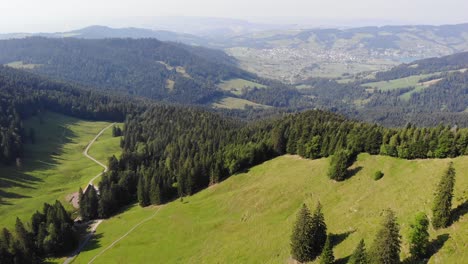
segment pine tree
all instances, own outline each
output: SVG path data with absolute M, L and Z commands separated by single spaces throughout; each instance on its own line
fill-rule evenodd
M 156 183 L 156 177 L 152 177 L 149 194 L 150 202 L 152 204 L 158 205 L 161 204 L 161 193 L 159 184 Z
M 141 174 L 138 181 L 137 190 L 137 195 L 140 206 L 144 207 L 149 205 L 149 202 L 145 177 L 142 175 Z
M 410 228 L 411 228 L 409 236 L 410 250 L 412 256 L 417 259 L 421 259 L 427 256 L 427 250 L 429 243 L 429 232 L 428 234 L 429 220 L 425 214 L 421 212 L 416 215 L 414 222 L 410 224 Z
M 314 259 L 320 255 L 322 251 L 326 241 L 327 237 L 327 226 L 326 226 L 321 204 L 318 202 L 315 210 L 312 216 L 312 225 L 310 233 L 311 251 L 311 259 Z
M 322 252 L 320 256 L 320 264 L 333 264 L 335 260 L 333 253 L 333 250 L 332 245 L 330 241 L 330 236 L 327 236 L 327 238 Z
M 455 181 L 455 170 L 452 163 L 450 163 L 448 168 L 442 177 L 437 187 L 434 199 L 434 204 L 432 210 L 433 213 L 432 224 L 435 229 L 444 228 L 448 226 L 450 222 L 451 210 L 453 194 L 454 187 Z
M 384 220 L 380 229 L 377 233 L 370 251 L 371 263 L 382 264 L 395 264 L 400 262 L 399 255 L 401 249 L 400 248 L 401 240 L 400 242 L 399 227 L 394 212 L 389 209 L 386 210 Z
M 310 234 L 312 225 L 312 217 L 310 212 L 307 206 L 304 203 L 298 214 L 296 220 L 291 238 L 291 253 L 293 258 L 301 262 L 303 262 L 311 260 Z
M 83 220 L 84 219 L 85 219 L 86 214 L 87 210 L 86 207 L 87 207 L 82 188 L 80 187 L 78 192 L 79 210 L 80 214 Z
M 348 264 L 368 264 L 369 262 L 365 247 L 365 244 L 363 239 L 361 239 L 361 240 L 351 256 L 349 261 Z
M 95 187 L 93 185 L 89 185 L 86 192 L 87 194 L 87 202 L 89 211 L 89 215 L 90 219 L 94 219 L 98 218 L 99 198 L 96 191 Z
M 337 150 L 330 160 L 330 166 L 328 172 L 328 177 L 333 180 L 340 181 L 342 181 L 346 179 L 347 173 L 347 169 L 352 163 L 352 156 L 353 156 L 349 151 L 345 150 Z

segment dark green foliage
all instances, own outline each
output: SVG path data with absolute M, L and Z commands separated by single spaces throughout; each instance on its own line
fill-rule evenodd
M 396 218 L 394 212 L 389 209 L 385 211 L 384 220 L 381 227 L 377 233 L 371 248 L 370 253 L 371 263 L 382 264 L 393 264 L 400 263 L 399 253 L 400 253 L 401 242 L 401 238 L 399 234 L 399 226 Z
M 150 186 L 149 195 L 149 199 L 151 204 L 153 204 L 157 205 L 161 204 L 161 190 L 159 185 L 156 180 L 156 177 L 152 177 Z
M 117 91 L 132 95 L 136 95 L 155 99 L 188 104 L 202 103 L 220 95 L 215 84 L 223 80 L 234 78 L 240 78 L 255 79 L 254 75 L 244 71 L 230 64 L 221 62 L 218 58 L 227 57 L 224 53 L 217 51 L 210 52 L 207 48 L 203 53 L 185 45 L 159 41 L 155 39 L 98 39 L 90 40 L 70 38 L 63 38 L 57 39 L 36 37 L 21 39 L 0 41 L 0 65 L 14 61 L 21 61 L 42 65 L 30 70 L 57 79 L 65 80 L 93 87 L 97 89 Z M 173 80 L 175 84 L 172 90 L 166 88 L 166 80 Z M 183 67 L 189 76 L 179 73 L 174 67 Z M 210 57 L 205 54 L 215 54 Z
M 327 238 L 327 228 L 322 210 L 322 206 L 319 202 L 312 216 L 312 226 L 310 234 L 312 255 L 311 254 L 311 258 L 314 259 L 321 254 Z
M 311 246 L 311 242 L 312 220 L 312 216 L 309 210 L 304 203 L 299 212 L 294 226 L 293 231 L 291 238 L 291 252 L 292 258 L 301 262 L 304 262 L 312 260 L 313 250 Z
M 335 152 L 330 161 L 330 166 L 328 172 L 328 177 L 333 180 L 340 181 L 344 181 L 347 177 L 347 168 L 354 162 L 356 155 L 347 150 L 339 150 Z
M 330 236 L 327 236 L 327 238 L 321 254 L 320 257 L 320 264 L 333 264 L 335 260 L 335 257 L 334 257 L 332 245 L 330 241 Z
M 418 259 L 422 259 L 426 257 L 428 252 L 429 238 L 428 228 L 429 226 L 429 220 L 425 214 L 421 212 L 417 214 L 414 220 L 410 225 L 411 230 L 410 231 L 409 236 L 410 252 L 413 258 Z
M 365 243 L 363 239 L 361 239 L 358 245 L 351 256 L 348 262 L 348 264 L 366 264 L 370 263 L 369 260 L 366 250 L 365 245 Z
M 99 214 L 98 212 L 99 204 L 99 198 L 95 188 L 93 185 L 88 185 L 85 192 L 81 196 L 80 203 L 80 214 L 84 221 L 92 220 L 97 218 Z
M 139 177 L 137 188 L 137 195 L 140 206 L 144 207 L 149 205 L 150 203 L 148 193 L 148 186 L 146 178 L 142 176 L 143 177 Z
M 379 170 L 380 171 L 376 171 L 373 176 L 373 179 L 376 180 L 376 181 L 381 179 L 384 175 L 384 174 L 383 172 Z
M 433 215 L 432 220 L 432 224 L 435 229 L 443 228 L 447 227 L 450 223 L 451 212 L 453 193 L 455 182 L 455 170 L 452 163 L 450 163 L 448 168 L 442 177 L 436 189 L 432 211 Z
M 117 126 L 113 126 L 112 129 L 112 136 L 114 137 L 118 137 L 122 136 L 123 133 L 122 132 L 121 128 Z
M 43 212 L 36 212 L 31 219 L 31 231 L 28 231 L 22 221 L 17 218 L 15 226 L 15 233 L 13 236 L 8 229 L 4 228 L 0 235 L 0 263 L 42 263 L 43 259 L 47 257 L 56 257 L 68 252 L 76 246 L 77 242 L 76 235 L 72 227 L 73 221 L 65 210 L 60 202 L 56 201 L 55 205 L 44 204 Z

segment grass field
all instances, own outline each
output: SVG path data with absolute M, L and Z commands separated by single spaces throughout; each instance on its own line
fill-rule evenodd
M 240 95 L 242 94 L 242 90 L 246 87 L 253 88 L 255 87 L 260 88 L 266 88 L 266 86 L 261 84 L 243 79 L 232 79 L 230 80 L 221 82 L 218 86 L 221 90 L 232 92 L 233 94 Z
M 231 97 L 224 97 L 212 103 L 212 107 L 216 108 L 237 109 L 244 109 L 249 106 L 255 108 L 271 108 L 271 106 L 264 105 L 260 104 L 247 100 L 239 98 Z
M 23 61 L 15 61 L 7 64 L 5 65 L 16 69 L 33 69 L 42 65 L 40 64 L 24 64 Z
M 109 125 L 109 122 L 99 122 L 85 121 L 53 113 L 45 113 L 42 124 L 37 116 L 25 121 L 26 132 L 30 126 L 35 129 L 36 139 L 36 144 L 26 143 L 25 148 L 25 155 L 20 168 L 0 166 L 0 195 L 1 199 L 0 210 L 0 227 L 12 227 L 17 216 L 25 221 L 29 221 L 32 214 L 37 210 L 41 210 L 44 202 L 51 203 L 58 199 L 70 210 L 71 206 L 66 200 L 66 196 L 71 193 L 76 192 L 79 186 L 85 186 L 89 180 L 102 171 L 102 167 L 85 157 L 82 153 L 89 141 L 91 141 L 100 130 Z M 108 156 L 120 153 L 119 138 L 112 138 L 110 128 L 93 145 L 89 154 L 106 163 Z
M 407 235 L 410 221 L 418 211 L 430 212 L 434 188 L 450 159 L 408 161 L 389 157 L 361 154 L 353 167 L 355 175 L 346 181 L 338 183 L 327 179 L 328 159 L 307 160 L 294 156 L 282 156 L 253 168 L 249 172 L 236 175 L 193 196 L 172 202 L 160 208 L 156 207 L 141 208 L 137 206 L 130 207 L 124 213 L 103 222 L 98 228 L 95 239 L 73 263 L 86 263 L 99 254 L 93 263 L 287 263 L 290 255 L 290 235 L 297 212 L 303 202 L 313 208 L 318 200 L 323 204 L 328 231 L 334 234 L 335 244 L 334 249 L 335 257 L 344 263 L 362 237 L 369 247 L 381 222 L 383 209 L 390 208 L 396 211 L 403 237 L 402 259 L 408 256 Z M 450 227 L 436 232 L 431 230 L 431 239 L 447 233 L 449 238 L 438 252 L 430 259 L 429 263 L 465 263 L 468 258 L 468 217 L 466 214 Z M 468 179 L 468 156 L 453 159 L 457 173 L 454 208 L 467 199 Z M 150 217 L 154 217 L 139 226 L 134 231 L 107 250 L 102 251 L 138 223 Z M 382 170 L 386 176 L 376 182 L 371 178 L 376 170 Z
M 439 74 L 440 73 L 434 73 L 432 74 L 415 75 L 403 78 L 387 81 L 373 82 L 362 84 L 362 86 L 366 86 L 378 89 L 379 90 L 385 91 L 399 89 L 409 87 L 415 87 L 424 88 L 423 84 L 419 83 L 421 79 L 425 78 Z

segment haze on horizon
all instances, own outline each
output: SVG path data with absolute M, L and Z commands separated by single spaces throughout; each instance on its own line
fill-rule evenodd
M 338 26 L 372 25 L 395 24 L 452 24 L 468 22 L 466 11 L 468 7 L 468 2 L 464 0 L 392 0 L 356 0 L 352 1 L 334 0 L 281 0 L 277 1 L 257 0 L 201 0 L 197 1 L 179 0 L 162 1 L 142 0 L 99 0 L 45 0 L 39 1 L 31 0 L 0 1 L 0 33 L 25 32 L 48 32 L 65 31 L 96 24 L 117 27 L 148 27 L 157 30 L 159 25 L 147 23 L 154 17 L 211 17 L 244 19 L 252 22 L 315 25 L 334 24 Z

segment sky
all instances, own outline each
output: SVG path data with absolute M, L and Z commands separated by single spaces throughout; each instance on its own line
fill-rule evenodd
M 293 23 L 316 24 L 325 21 L 329 24 L 335 21 L 341 24 L 354 21 L 368 21 L 364 23 L 410 24 L 451 24 L 468 22 L 468 0 L 462 0 L 163 0 L 16 0 L 0 0 L 0 33 L 17 32 L 48 32 L 65 31 L 95 24 L 120 27 L 131 26 L 141 26 L 143 18 L 147 20 L 152 17 L 183 16 L 233 18 L 246 19 L 253 22 L 274 23 Z M 159 25 L 146 25 L 157 29 Z

